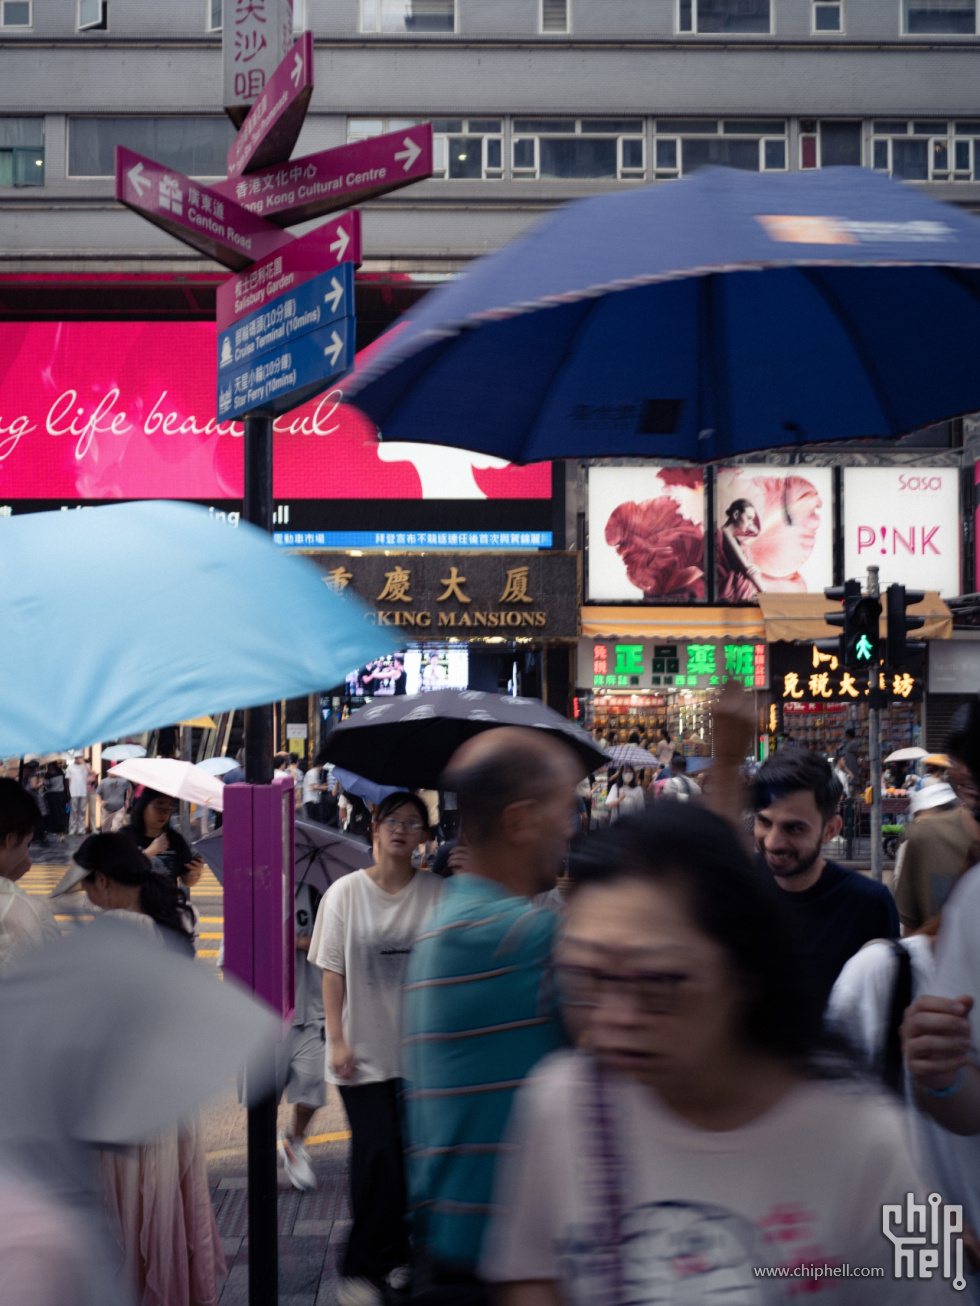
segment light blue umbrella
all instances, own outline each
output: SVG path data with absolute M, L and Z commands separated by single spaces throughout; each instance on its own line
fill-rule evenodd
M 360 776 L 350 771 L 340 767 L 334 766 L 331 773 L 331 779 L 337 781 L 346 793 L 359 797 L 377 806 L 386 797 L 392 793 L 399 792 L 409 792 L 398 786 L 385 786 Z
M 235 528 L 217 522 L 202 508 L 163 500 L 13 517 L 0 522 L 0 757 L 78 748 L 159 727 L 194 716 L 306 695 L 341 683 L 349 670 L 398 647 L 389 636 L 368 624 L 358 600 L 334 595 L 308 560 L 282 553 L 265 533 L 244 523 Z M 78 579 L 80 562 L 89 574 L 98 566 L 112 575 L 113 598 L 106 603 Z

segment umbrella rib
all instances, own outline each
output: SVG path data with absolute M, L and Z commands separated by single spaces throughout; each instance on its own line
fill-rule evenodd
M 541 391 L 542 397 L 522 443 L 521 450 L 523 456 L 532 440 L 546 404 L 559 376 L 569 361 L 575 344 L 588 323 L 592 314 L 603 301 L 604 296 L 597 296 L 590 299 L 575 328 L 568 340 L 553 370 L 551 378 Z
M 892 433 L 896 435 L 902 433 L 902 426 L 894 409 L 873 358 L 857 326 L 836 293 L 826 282 L 821 274 L 814 268 L 802 267 L 801 273 L 823 299 L 844 330 Z

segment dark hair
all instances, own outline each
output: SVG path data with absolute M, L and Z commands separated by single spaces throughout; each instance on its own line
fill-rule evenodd
M 188 898 L 182 887 L 168 875 L 153 871 L 150 862 L 130 838 L 122 834 L 93 834 L 81 844 L 74 857 L 76 863 L 88 872 L 88 878 L 99 872 L 118 883 L 139 888 L 140 904 L 143 913 L 164 929 L 173 932 L 193 955 L 193 933 L 188 922 Z
M 743 515 L 747 508 L 752 508 L 754 511 L 754 505 L 750 500 L 743 498 L 738 498 L 729 505 L 726 511 L 726 519 L 724 525 L 728 526 L 734 521 L 735 517 Z
M 660 729 L 660 737 L 667 742 L 671 742 L 671 737 L 665 726 Z
M 288 760 L 290 765 L 297 765 L 300 760 L 300 756 L 298 753 L 290 752 L 288 755 Z
M 844 730 L 845 737 L 851 738 L 855 738 L 855 730 L 853 727 L 849 727 Z
M 14 835 L 18 841 L 29 833 L 33 833 L 42 826 L 42 816 L 38 805 L 33 795 L 12 778 L 0 777 L 0 844 L 4 843 L 9 835 Z
M 682 753 L 676 752 L 672 755 L 671 762 L 671 768 L 686 772 L 687 768 L 687 757 Z
M 744 851 L 732 826 L 708 809 L 664 802 L 639 815 L 623 818 L 607 831 L 588 839 L 587 855 L 578 858 L 575 869 L 576 893 L 581 885 L 609 883 L 630 878 L 676 886 L 687 898 L 697 927 L 726 950 L 731 965 L 741 978 L 744 992 L 743 1034 L 756 1047 L 805 1068 L 821 1045 L 821 1005 L 802 963 L 794 924 L 769 877 L 763 876 Z
M 145 809 L 152 803 L 158 799 L 166 799 L 173 806 L 176 801 L 173 797 L 152 789 L 144 788 L 142 792 L 132 805 L 129 825 L 138 836 L 145 837 L 147 833 L 145 826 Z
M 172 810 L 177 801 L 171 796 L 146 788 L 132 806 L 129 823 L 122 832 L 134 836 L 137 840 L 150 838 L 145 826 L 145 811 L 147 806 L 159 798 L 171 802 Z M 183 835 L 168 821 L 164 827 L 170 847 L 175 856 L 175 874 L 179 876 L 184 873 L 183 869 L 194 857 Z
M 783 798 L 792 793 L 807 791 L 812 793 L 819 812 L 825 823 L 837 813 L 841 794 L 840 786 L 829 763 L 816 753 L 803 748 L 789 747 L 780 750 L 761 765 L 755 776 L 753 803 L 754 810 L 759 811 L 775 800 Z
M 277 769 L 282 769 L 289 763 L 289 753 L 279 752 L 274 755 L 273 760 L 273 766 Z
M 415 807 L 421 818 L 423 827 L 427 834 L 429 827 L 429 811 L 424 801 L 415 794 L 407 791 L 399 791 L 388 795 L 379 803 L 373 815 L 373 824 L 379 824 L 383 821 L 394 811 L 406 804 L 410 804 Z

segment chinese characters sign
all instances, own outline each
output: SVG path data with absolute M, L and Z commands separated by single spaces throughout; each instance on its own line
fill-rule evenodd
M 711 688 L 733 678 L 749 688 L 765 688 L 767 684 L 767 645 L 760 642 L 695 642 L 660 645 L 647 642 L 627 643 L 583 640 L 580 646 L 577 684 L 601 689 L 671 688 L 676 689 Z
M 867 700 L 869 685 L 877 681 L 877 688 L 896 701 L 920 701 L 924 687 L 924 656 L 920 653 L 910 655 L 908 669 L 901 672 L 886 671 L 884 667 L 871 674 L 853 672 L 842 666 L 835 655 L 822 652 L 813 645 L 774 645 L 772 652 L 772 694 L 787 705 L 794 703 L 813 703 L 817 704 L 854 703 Z
M 379 625 L 400 627 L 410 639 L 423 640 L 509 638 L 575 640 L 579 632 L 578 585 L 578 557 L 575 553 L 437 554 L 348 554 L 317 551 L 312 557 L 328 587 L 338 594 L 355 593 L 370 606 L 365 619 Z
M 241 125 L 250 107 L 262 93 L 280 63 L 293 44 L 292 16 L 293 0 L 224 0 L 223 11 L 222 46 L 224 78 L 224 106 L 237 126 Z

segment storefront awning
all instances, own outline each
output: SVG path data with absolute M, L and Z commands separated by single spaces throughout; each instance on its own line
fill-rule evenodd
M 834 604 L 821 593 L 760 593 L 758 597 L 767 642 L 786 641 L 810 641 L 838 636 L 841 630 L 830 626 L 824 620 L 824 613 L 834 610 Z M 924 601 L 908 608 L 908 614 L 925 617 L 924 628 L 909 633 L 909 640 L 932 639 L 951 639 L 953 629 L 952 616 L 949 609 L 936 592 L 927 592 Z M 886 638 L 886 623 L 883 614 L 880 626 L 881 638 Z
M 598 638 L 630 637 L 650 641 L 735 639 L 740 640 L 765 639 L 765 629 L 760 611 L 754 607 L 682 607 L 584 606 L 581 611 L 583 636 Z

